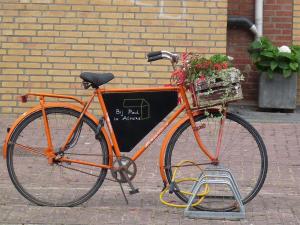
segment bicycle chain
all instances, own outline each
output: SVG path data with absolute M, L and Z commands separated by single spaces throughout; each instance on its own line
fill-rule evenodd
M 79 172 L 85 174 L 96 177 L 100 177 L 97 175 L 96 175 L 83 171 L 82 170 L 69 167 L 62 165 L 58 165 L 64 168 Z M 114 182 L 119 183 L 119 182 L 113 179 L 107 178 L 107 177 L 104 179 Z

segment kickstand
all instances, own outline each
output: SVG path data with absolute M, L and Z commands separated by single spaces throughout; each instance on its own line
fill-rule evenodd
M 124 190 L 121 182 L 118 182 L 120 186 L 122 192 L 126 203 L 128 206 L 129 202 L 128 204 L 128 199 L 127 198 Z

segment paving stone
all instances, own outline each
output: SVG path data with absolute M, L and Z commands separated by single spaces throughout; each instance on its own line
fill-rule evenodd
M 183 225 L 199 224 L 204 225 L 274 225 L 278 224 L 289 225 L 295 225 L 300 224 L 300 121 L 300 114 L 292 114 L 290 122 L 287 118 L 283 120 L 271 118 L 266 118 L 268 114 L 263 116 L 251 115 L 242 111 L 249 119 L 262 136 L 268 149 L 269 163 L 268 175 L 264 186 L 255 199 L 246 205 L 246 219 L 239 221 L 217 220 L 191 219 L 184 217 L 183 210 L 166 207 L 159 202 L 159 194 L 162 188 L 162 184 L 158 167 L 158 159 L 162 138 L 155 142 L 153 146 L 137 161 L 138 173 L 133 183 L 141 190 L 139 194 L 128 196 L 129 206 L 125 203 L 118 184 L 107 180 L 95 195 L 87 202 L 79 206 L 71 208 L 64 208 L 42 207 L 36 206 L 24 199 L 16 190 L 11 182 L 7 172 L 5 159 L 0 158 L 0 224 L 34 225 L 41 224 L 65 224 L 69 225 L 88 224 L 123 224 L 158 225 L 162 224 Z M 0 146 L 2 146 L 7 127 L 14 119 L 7 117 L 0 117 Z

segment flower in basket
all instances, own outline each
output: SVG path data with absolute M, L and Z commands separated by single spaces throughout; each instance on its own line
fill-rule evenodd
M 239 70 L 232 66 L 232 62 L 233 58 L 225 55 L 218 54 L 214 55 L 209 58 L 206 58 L 198 54 L 194 53 L 184 53 L 182 58 L 183 64 L 181 68 L 175 71 L 173 75 L 177 76 L 179 82 L 184 82 L 187 86 L 193 83 L 200 83 L 204 81 L 207 82 L 213 82 L 219 79 L 223 80 L 223 81 L 235 79 L 239 80 L 243 80 L 243 77 Z
M 269 39 L 265 37 L 261 37 L 261 38 L 253 42 L 248 50 L 253 62 L 258 70 L 262 72 L 267 72 L 269 78 L 272 79 L 274 74 L 277 73 L 282 74 L 286 78 L 290 77 L 294 73 L 300 73 L 300 46 L 296 46 L 294 45 L 289 47 L 285 46 L 278 47 L 274 45 Z
M 234 100 L 241 99 L 241 88 L 240 83 L 244 78 L 241 72 L 237 68 L 233 67 L 232 62 L 232 58 L 225 55 L 217 54 L 207 58 L 195 53 L 190 53 L 188 54 L 184 53 L 182 59 L 183 63 L 182 67 L 174 72 L 173 76 L 177 76 L 177 82 L 183 83 L 191 90 L 192 94 L 197 97 L 197 101 L 203 101 L 203 97 L 207 101 L 209 101 L 208 105 L 220 104 L 221 103 L 225 103 L 232 100 L 232 97 L 239 93 L 239 97 L 234 99 Z

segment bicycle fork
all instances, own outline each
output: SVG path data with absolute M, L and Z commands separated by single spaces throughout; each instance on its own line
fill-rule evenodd
M 191 122 L 194 135 L 197 142 L 199 146 L 203 151 L 209 158 L 214 166 L 219 164 L 219 158 L 222 142 L 224 128 L 226 117 L 226 111 L 224 111 L 222 116 L 220 117 L 218 134 L 217 138 L 217 142 L 215 152 L 215 154 L 213 155 L 209 152 L 204 144 L 201 139 L 200 135 L 198 131 L 206 128 L 206 124 L 203 124 L 197 127 L 195 123 L 194 118 L 191 118 L 192 121 Z

